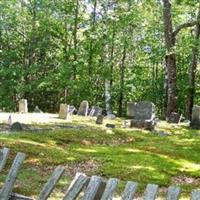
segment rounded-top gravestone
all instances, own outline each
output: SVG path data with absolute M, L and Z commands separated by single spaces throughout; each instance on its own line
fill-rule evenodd
M 88 101 L 82 101 L 78 110 L 78 113 L 77 114 L 81 116 L 87 116 L 89 108 L 89 104 Z
M 23 127 L 21 123 L 20 122 L 16 122 L 12 124 L 10 129 L 12 130 L 10 131 L 22 131 L 23 129 Z

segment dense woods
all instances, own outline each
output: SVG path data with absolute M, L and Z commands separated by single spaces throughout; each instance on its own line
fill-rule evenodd
M 200 7 L 198 0 L 118 0 L 61 0 L 57 1 L 51 0 L 0 0 L 0 108 L 8 111 L 16 110 L 17 102 L 20 98 L 28 98 L 29 106 L 32 110 L 37 104 L 44 111 L 53 112 L 58 111 L 58 105 L 65 101 L 65 93 L 67 93 L 67 103 L 77 106 L 83 100 L 88 100 L 91 105 L 99 105 L 109 112 L 113 112 L 120 116 L 125 114 L 127 102 L 132 101 L 149 100 L 156 104 L 158 114 L 161 118 L 167 116 L 175 110 L 190 118 L 192 105 L 200 103 L 200 82 L 199 61 Z

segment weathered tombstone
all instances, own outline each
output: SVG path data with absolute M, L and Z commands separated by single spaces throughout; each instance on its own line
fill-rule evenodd
M 34 113 L 43 113 L 42 110 L 40 110 L 38 106 L 35 106 L 34 111 Z
M 172 112 L 169 117 L 167 121 L 170 123 L 176 123 L 177 124 L 181 121 L 182 115 L 178 113 L 174 112 Z
M 9 115 L 8 122 L 8 126 L 11 127 L 12 123 L 12 117 L 13 116 Z
M 113 124 L 106 124 L 106 127 L 109 128 L 115 128 L 115 125 Z
M 28 104 L 26 99 L 21 99 L 19 102 L 19 112 L 22 113 L 27 113 L 28 111 Z
M 13 131 L 22 131 L 24 129 L 23 126 L 20 122 L 16 122 L 12 124 L 10 130 Z
M 129 117 L 132 116 L 131 123 L 130 127 L 143 128 L 148 130 L 152 130 L 154 127 L 156 123 L 155 116 L 155 106 L 152 102 L 144 101 L 140 101 L 142 102 L 134 103 L 130 106 L 130 103 L 128 107 L 134 110 L 129 110 Z
M 103 124 L 103 122 L 104 116 L 102 115 L 98 115 L 96 120 L 96 124 Z
M 135 112 L 134 114 L 135 108 L 137 104 L 136 102 L 128 102 L 127 105 L 127 117 L 130 118 L 134 118 L 135 114 Z
M 76 110 L 76 109 L 73 105 L 69 105 L 68 108 L 68 113 L 69 115 L 73 115 Z
M 192 111 L 192 117 L 190 125 L 191 127 L 196 129 L 200 129 L 200 106 L 194 105 Z
M 90 112 L 89 116 L 94 117 L 95 117 L 102 114 L 102 108 L 101 108 L 98 106 L 93 106 Z
M 89 105 L 88 101 L 82 101 L 78 110 L 78 113 L 77 114 L 81 116 L 87 116 L 89 107 Z
M 61 119 L 67 119 L 68 112 L 68 108 L 67 104 L 60 104 L 59 117 Z

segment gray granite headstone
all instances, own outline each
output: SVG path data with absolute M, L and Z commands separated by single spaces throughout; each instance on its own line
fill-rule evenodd
M 68 108 L 68 113 L 69 115 L 73 115 L 76 110 L 75 106 L 71 105 L 69 105 Z
M 26 99 L 21 99 L 19 102 L 19 112 L 22 113 L 27 113 L 28 111 L 28 103 Z
M 98 106 L 93 106 L 90 111 L 90 112 L 89 116 L 93 117 L 97 117 L 97 116 L 102 114 L 102 108 L 101 108 Z
M 67 104 L 60 104 L 59 117 L 61 119 L 67 119 L 68 112 L 68 108 Z
M 10 129 L 12 130 L 10 131 L 22 131 L 23 129 L 23 127 L 21 123 L 17 122 L 16 122 L 12 124 Z
M 191 127 L 196 129 L 200 129 L 200 106 L 196 105 L 194 105 L 192 111 L 192 117 L 190 125 Z
M 78 113 L 77 114 L 81 116 L 87 116 L 89 107 L 89 105 L 88 101 L 82 101 L 78 110 Z
M 130 118 L 134 118 L 135 116 L 135 111 L 137 103 L 135 102 L 128 102 L 127 105 L 127 117 Z
M 130 126 L 133 127 L 142 128 L 146 129 L 151 130 L 153 129 L 156 123 L 155 118 L 155 106 L 152 102 L 144 101 L 140 101 L 142 102 L 134 103 L 129 103 L 128 106 L 129 106 L 127 112 L 128 117 L 131 118 L 131 122 Z
M 174 112 L 172 112 L 169 117 L 167 121 L 170 123 L 176 123 L 177 124 L 181 121 L 182 115 L 178 113 Z
M 102 115 L 98 115 L 96 120 L 96 124 L 103 124 L 103 122 L 104 116 Z

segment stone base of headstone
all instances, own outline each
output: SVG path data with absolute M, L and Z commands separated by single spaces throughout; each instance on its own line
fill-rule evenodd
M 28 104 L 26 99 L 21 99 L 19 102 L 19 113 L 27 113 L 28 111 Z
M 190 127 L 196 129 L 200 129 L 200 106 L 194 105 L 192 111 L 192 117 L 190 125 Z
M 67 104 L 60 104 L 59 117 L 61 119 L 67 119 L 68 112 L 68 108 Z
M 155 120 L 140 120 L 132 119 L 130 125 L 131 128 L 136 127 L 134 128 L 139 128 L 149 130 L 153 130 L 156 124 Z
M 167 121 L 169 123 L 176 123 L 176 124 L 180 123 L 182 116 L 181 114 L 174 112 L 172 112 L 169 117 Z
M 115 128 L 115 125 L 113 124 L 106 124 L 106 127 L 109 128 Z
M 102 115 L 98 115 L 96 120 L 96 124 L 103 124 L 103 122 L 104 116 Z

